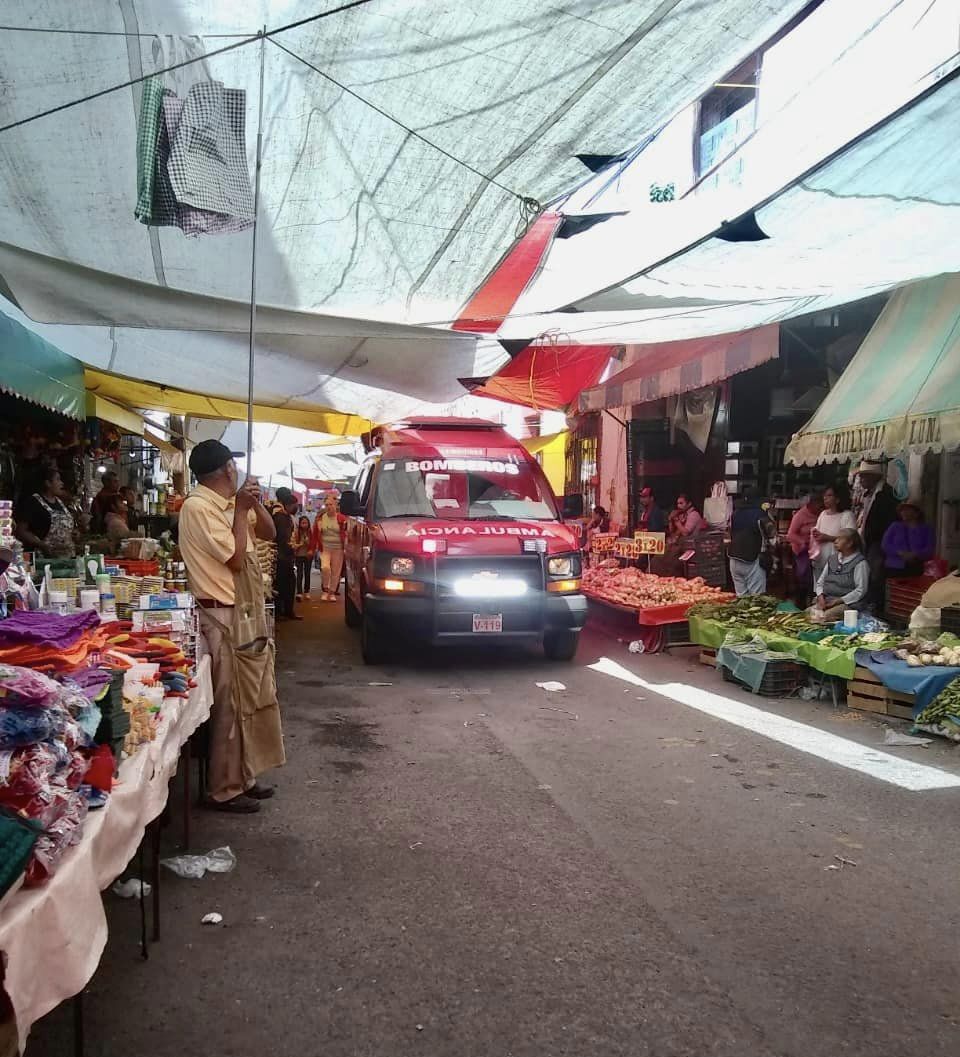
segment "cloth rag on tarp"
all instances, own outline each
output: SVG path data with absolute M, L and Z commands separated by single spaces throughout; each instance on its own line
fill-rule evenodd
M 952 682 L 960 676 L 960 668 L 931 665 L 919 667 L 914 667 L 899 659 L 890 651 L 878 651 L 858 650 L 855 655 L 857 664 L 870 670 L 888 689 L 915 696 L 914 715 L 923 710 Z
M 793 660 L 801 663 L 797 654 L 785 651 L 770 650 L 763 640 L 757 637 L 745 642 L 730 642 L 719 647 L 716 658 L 716 667 L 727 669 L 736 680 L 746 686 L 755 693 L 759 691 L 768 666 L 771 662 L 781 662 L 785 660 Z

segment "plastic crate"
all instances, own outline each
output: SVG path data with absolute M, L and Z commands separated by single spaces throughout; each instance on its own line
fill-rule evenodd
M 885 590 L 885 615 L 888 622 L 895 625 L 904 626 L 908 624 L 913 612 L 920 604 L 921 598 L 928 588 L 936 582 L 936 578 L 920 576 L 907 578 L 891 578 L 887 580 Z
M 960 635 L 960 605 L 952 605 L 941 608 L 941 631 Z
M 739 679 L 726 667 L 721 667 L 722 676 L 725 681 L 734 683 L 762 696 L 778 698 L 790 695 L 808 682 L 808 665 L 788 658 L 783 660 L 768 660 L 760 686 L 755 690 Z

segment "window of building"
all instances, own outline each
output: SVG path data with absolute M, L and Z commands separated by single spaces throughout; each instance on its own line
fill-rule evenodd
M 694 140 L 694 166 L 698 180 L 711 173 L 706 184 L 736 184 L 740 182 L 743 164 L 742 158 L 724 168 L 722 174 L 710 172 L 732 154 L 750 135 L 756 127 L 757 101 L 764 53 L 787 35 L 818 8 L 824 0 L 811 1 L 771 39 L 713 86 L 700 100 Z
M 706 174 L 731 154 L 755 129 L 757 92 L 761 55 L 757 52 L 714 86 L 700 101 L 696 146 L 696 167 L 698 178 Z M 739 179 L 740 169 L 735 172 L 725 173 L 724 178 L 727 182 Z

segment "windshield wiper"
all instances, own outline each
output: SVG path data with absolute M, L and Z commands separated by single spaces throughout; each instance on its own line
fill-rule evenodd
M 514 522 L 524 519 L 509 515 L 491 514 L 489 515 L 481 515 L 469 516 L 465 519 L 476 521 L 507 521 Z
M 438 515 L 432 514 L 408 513 L 393 513 L 389 514 L 380 515 L 378 519 L 382 520 L 403 518 L 410 519 L 436 519 Z

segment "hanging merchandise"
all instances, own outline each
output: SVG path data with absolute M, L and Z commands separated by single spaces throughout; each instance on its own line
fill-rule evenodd
M 225 88 L 221 82 L 201 82 L 191 87 L 185 100 L 161 86 L 157 79 L 144 82 L 137 142 L 138 201 L 134 216 L 149 226 L 178 226 L 187 236 L 239 232 L 254 226 L 254 205 L 246 159 L 245 128 L 245 91 Z
M 717 386 L 690 391 L 668 398 L 668 407 L 672 433 L 671 442 L 675 443 L 675 435 L 677 431 L 685 433 L 699 451 L 706 452 L 717 404 L 718 394 Z

